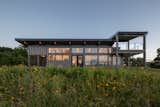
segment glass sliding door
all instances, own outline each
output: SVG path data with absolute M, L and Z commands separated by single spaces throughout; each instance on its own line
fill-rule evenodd
M 81 55 L 73 55 L 72 58 L 72 66 L 75 67 L 83 67 L 83 56 Z
M 72 66 L 75 67 L 77 66 L 77 56 L 72 56 Z
M 97 55 L 85 55 L 85 65 L 88 66 L 96 66 L 98 61 L 97 60 Z
M 83 56 L 77 56 L 78 61 L 77 62 L 78 66 L 81 67 L 83 66 Z
M 46 66 L 47 61 L 46 56 L 39 56 L 39 62 L 40 66 Z

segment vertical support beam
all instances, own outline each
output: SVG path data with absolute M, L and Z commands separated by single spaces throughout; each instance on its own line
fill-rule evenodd
M 128 60 L 127 64 L 128 62 L 128 67 L 130 67 L 130 53 L 128 56 L 127 62 Z M 130 49 L 130 41 L 128 41 L 128 52 Z
M 31 66 L 30 61 L 30 55 L 28 53 L 28 66 L 30 67 Z
M 30 61 L 30 51 L 28 46 L 27 50 L 28 56 L 28 66 L 30 67 L 31 66 Z
M 39 61 L 40 55 L 37 55 L 37 66 L 41 65 L 40 64 L 40 59 Z
M 143 57 L 144 67 L 146 67 L 146 36 L 144 34 L 143 39 Z
M 70 48 L 69 55 L 69 65 L 71 68 L 72 64 L 72 49 L 71 45 L 68 46 L 70 46 L 69 50 Z
M 128 67 L 130 67 L 130 53 L 128 56 L 127 62 L 128 60 Z
M 30 66 L 30 55 L 28 53 L 28 66 Z
M 119 38 L 117 34 L 116 36 L 116 67 L 118 67 L 118 57 L 119 55 L 118 56 L 119 44 L 118 46 Z
M 130 50 L 130 41 L 128 41 L 128 50 Z
M 99 45 L 97 48 L 97 66 L 99 66 Z
M 49 49 L 50 48 L 46 47 L 46 66 L 49 66 L 49 57 L 48 59 L 49 55 Z
M 84 44 L 83 51 L 83 66 L 85 66 L 85 46 Z
M 121 67 L 122 67 L 124 63 L 123 62 L 123 57 L 122 55 L 120 59 L 121 61 Z

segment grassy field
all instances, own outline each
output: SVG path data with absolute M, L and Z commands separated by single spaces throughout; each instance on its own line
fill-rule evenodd
M 61 68 L 49 67 L 43 68 L 37 67 L 33 67 L 30 69 L 26 67 L 21 66 L 17 66 L 11 67 L 4 66 L 0 68 L 0 107 L 114 107 L 152 107 L 156 107 L 160 106 L 160 70 L 153 69 L 147 68 L 148 69 L 140 68 L 118 68 L 120 69 L 112 68 L 65 68 L 67 69 Z

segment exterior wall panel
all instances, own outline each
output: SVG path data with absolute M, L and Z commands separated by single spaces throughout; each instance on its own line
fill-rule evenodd
M 82 55 L 83 57 L 84 66 L 85 66 L 88 59 L 86 59 L 87 57 L 85 56 L 96 56 L 96 60 L 96 64 L 93 64 L 93 62 L 91 59 L 91 64 L 96 65 L 96 66 L 99 65 L 100 61 L 100 56 L 105 56 L 107 57 L 103 64 L 102 65 L 102 61 L 100 65 L 107 66 L 113 66 L 111 65 L 115 66 L 116 64 L 115 57 L 112 58 L 112 47 L 110 46 L 98 45 L 100 46 L 95 45 L 91 46 L 93 45 L 84 45 L 80 46 L 82 45 L 76 46 L 72 45 L 68 46 L 69 45 L 65 46 L 61 46 L 47 45 L 31 45 L 29 46 L 28 47 L 28 53 L 31 57 L 31 55 L 35 55 L 46 56 L 46 60 L 47 60 L 46 66 L 55 66 L 64 67 L 68 67 L 72 65 L 71 59 L 72 55 Z M 49 60 L 49 56 L 52 55 L 67 55 L 69 56 L 69 60 L 67 61 L 61 61 L 53 60 Z M 51 48 L 64 48 L 69 49 L 69 53 L 68 54 L 64 53 L 49 53 L 49 49 Z M 82 48 L 83 52 L 71 52 L 73 51 L 71 50 L 76 48 Z M 123 64 L 121 63 L 121 59 L 119 56 L 118 61 L 118 65 L 119 65 Z M 97 49 L 96 51 L 94 50 Z M 105 49 L 107 50 L 102 50 Z M 93 58 L 94 59 L 95 61 L 95 58 Z M 76 51 L 75 49 L 74 51 Z M 113 58 L 113 62 L 112 60 Z
M 28 47 L 28 51 L 29 53 L 27 54 L 32 55 L 47 55 L 48 53 L 48 47 L 44 46 L 34 45 L 32 45 Z

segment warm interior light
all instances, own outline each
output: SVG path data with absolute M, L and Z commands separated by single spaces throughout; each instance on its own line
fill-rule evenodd
M 41 57 L 45 57 L 43 54 Z

